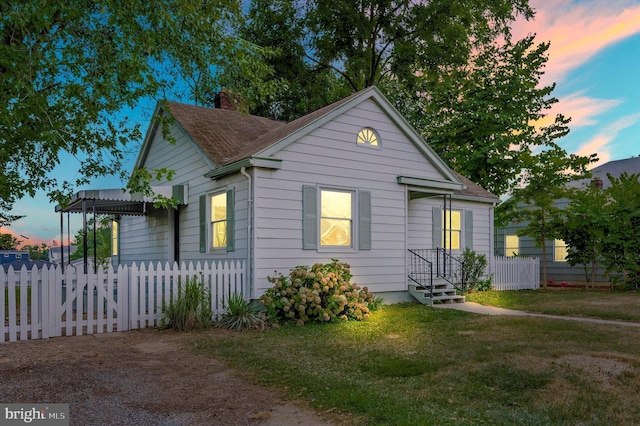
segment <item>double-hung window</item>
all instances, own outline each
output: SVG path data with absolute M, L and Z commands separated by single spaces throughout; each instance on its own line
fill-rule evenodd
M 353 192 L 349 191 L 322 189 L 320 191 L 320 247 L 327 246 L 352 247 L 353 235 Z
M 208 251 L 216 251 L 221 250 L 234 251 L 234 189 L 229 189 L 223 192 L 218 192 L 213 194 L 200 196 L 200 252 L 205 253 Z
M 349 248 L 363 250 L 369 250 L 371 246 L 371 200 L 369 191 L 317 187 L 309 185 L 303 185 L 303 249 L 328 249 L 335 248 L 342 249 Z
M 119 227 L 118 229 L 119 224 L 118 221 L 114 220 L 111 223 L 111 252 L 112 256 L 118 256 L 119 252 Z
M 454 210 L 444 209 L 434 206 L 432 209 L 432 240 L 433 248 L 445 248 L 451 250 L 460 250 L 464 247 L 473 249 L 474 230 L 473 210 Z
M 519 255 L 519 237 L 516 235 L 505 235 L 505 257 L 514 257 Z
M 554 260 L 557 262 L 566 262 L 567 260 L 567 246 L 565 242 L 561 239 L 555 239 L 554 242 Z
M 448 249 L 459 250 L 461 246 L 461 211 L 457 210 L 448 210 L 442 212 L 443 229 L 441 233 L 442 241 L 441 247 L 445 247 Z
M 210 209 L 211 211 L 210 227 L 211 235 L 211 247 L 214 249 L 226 247 L 227 241 L 227 198 L 226 193 L 221 193 L 211 197 Z

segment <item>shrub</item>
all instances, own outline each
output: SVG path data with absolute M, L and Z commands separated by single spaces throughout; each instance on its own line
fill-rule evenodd
M 269 282 L 273 283 L 273 287 L 267 290 L 259 301 L 267 308 L 268 316 L 275 321 L 296 322 L 299 326 L 309 322 L 329 322 L 333 320 L 359 320 L 366 319 L 370 313 L 369 305 L 374 303 L 374 296 L 366 287 L 360 288 L 357 284 L 349 282 L 352 276 L 348 264 L 332 259 L 331 263 L 323 264 L 317 263 L 310 267 L 304 266 L 298 266 L 290 271 L 289 277 L 279 274 L 274 277 L 268 277 Z
M 219 327 L 227 329 L 238 330 L 261 329 L 265 328 L 265 323 L 263 311 L 259 305 L 245 300 L 242 294 L 234 293 L 227 300 L 223 302 L 223 307 L 225 311 L 218 323 Z
M 462 276 L 463 292 L 472 291 L 476 289 L 480 291 L 491 289 L 491 277 L 485 277 L 485 271 L 488 263 L 485 254 L 479 254 L 467 247 L 463 251 L 461 256 L 462 266 Z
M 184 284 L 178 281 L 178 290 L 176 295 L 165 309 L 161 323 L 164 327 L 182 331 L 196 330 L 210 326 L 212 322 L 211 297 L 208 288 L 195 276 L 191 279 L 188 278 Z

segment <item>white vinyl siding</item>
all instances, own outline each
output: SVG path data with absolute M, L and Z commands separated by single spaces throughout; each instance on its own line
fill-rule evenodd
M 329 262 L 332 257 L 349 263 L 356 283 L 367 286 L 374 291 L 406 291 L 406 194 L 405 187 L 397 183 L 397 175 L 403 174 L 430 179 L 442 179 L 442 175 L 423 155 L 400 129 L 371 99 L 339 116 L 277 152 L 277 157 L 283 161 L 280 170 L 257 169 L 255 180 L 255 253 L 256 285 L 259 294 L 270 286 L 266 278 L 276 271 L 286 274 L 294 266 Z M 340 188 L 368 194 L 367 201 L 357 197 L 356 204 L 364 203 L 370 212 L 370 220 L 364 222 L 357 217 L 352 229 L 356 234 L 352 251 L 334 251 L 308 248 L 303 235 L 313 235 L 313 227 L 302 226 L 308 218 L 307 209 L 302 206 L 309 202 L 301 189 L 304 185 L 322 188 Z M 363 149 L 354 142 L 357 134 L 365 126 L 376 130 L 382 140 L 379 149 Z M 363 227 L 369 230 L 370 241 L 362 241 Z
M 179 257 L 181 261 L 194 262 L 215 259 L 246 259 L 248 254 L 247 236 L 248 216 L 247 206 L 248 200 L 248 180 L 240 174 L 214 181 L 203 176 L 212 169 L 213 165 L 205 159 L 204 155 L 183 131 L 176 124 L 171 131 L 175 144 L 164 141 L 160 131 L 156 132 L 148 151 L 144 165 L 149 169 L 165 167 L 175 172 L 171 181 L 154 181 L 151 185 L 172 185 L 183 184 L 188 186 L 189 197 L 186 205 L 179 206 Z M 143 261 L 167 261 L 174 245 L 171 236 L 173 231 L 170 225 L 167 209 L 151 209 L 148 215 L 143 217 L 122 216 L 120 220 L 120 263 L 127 264 Z M 200 196 L 223 190 L 228 187 L 234 187 L 234 251 L 209 252 L 200 250 Z
M 436 196 L 409 200 L 407 242 L 408 248 L 426 249 L 442 247 L 442 212 L 443 200 L 442 196 Z M 488 256 L 492 253 L 492 223 L 491 204 L 476 203 L 464 200 L 458 200 L 454 197 L 452 201 L 452 209 L 462 211 L 463 223 L 462 236 L 463 234 L 462 247 L 467 247 Z

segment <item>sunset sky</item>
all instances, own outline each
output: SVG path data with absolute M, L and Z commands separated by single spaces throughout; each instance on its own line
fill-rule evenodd
M 568 152 L 586 155 L 597 153 L 601 163 L 640 155 L 640 0 L 529 0 L 536 13 L 535 21 L 518 21 L 513 27 L 513 36 L 517 39 L 534 32 L 538 42 L 551 41 L 549 58 L 542 81 L 546 85 L 556 82 L 554 95 L 560 100 L 552 114 L 559 113 L 572 117 L 571 133 L 559 142 Z M 13 223 L 11 227 L 0 229 L 0 233 L 11 233 L 25 244 L 50 244 L 55 239 L 59 240 L 60 218 L 43 193 L 34 198 L 25 198 L 16 203 L 12 214 L 28 216 Z M 119 188 L 123 184 L 116 178 L 101 178 L 85 189 Z M 133 114 L 132 119 L 142 123 L 145 130 L 152 106 Z M 71 215 L 72 234 L 81 227 L 81 215 Z M 64 173 L 74 168 L 70 163 L 59 169 Z M 129 163 L 130 168 L 136 157 L 132 153 Z

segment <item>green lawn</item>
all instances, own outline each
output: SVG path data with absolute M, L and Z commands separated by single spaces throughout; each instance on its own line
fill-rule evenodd
M 267 331 L 238 333 L 216 330 L 194 336 L 191 346 L 198 352 L 221 358 L 259 383 L 273 386 L 289 398 L 305 400 L 336 421 L 344 424 L 389 425 L 603 425 L 640 424 L 640 329 L 635 328 L 530 317 L 481 316 L 453 310 L 436 309 L 416 304 L 386 305 L 366 321 L 297 327 L 285 326 Z
M 640 294 L 633 292 L 625 292 L 598 290 L 542 290 L 500 291 L 476 292 L 467 295 L 466 299 L 476 303 L 504 308 L 540 313 L 559 315 L 579 316 L 617 320 L 636 321 L 640 322 Z

